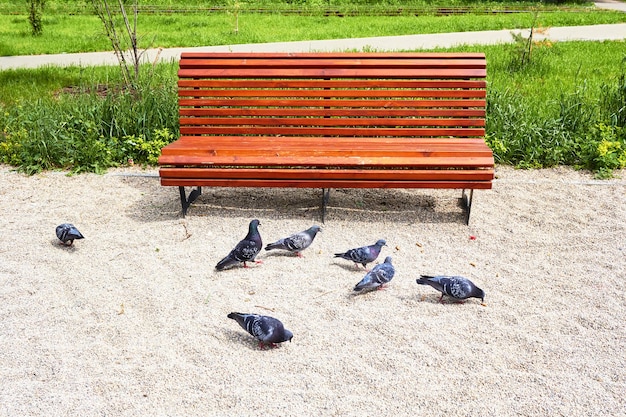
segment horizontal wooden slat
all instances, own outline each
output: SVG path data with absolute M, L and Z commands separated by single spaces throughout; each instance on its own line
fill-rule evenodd
M 489 168 L 485 169 L 465 170 L 456 169 L 420 170 L 398 169 L 393 170 L 387 169 L 340 169 L 336 168 L 318 169 L 299 169 L 247 168 L 208 168 L 204 167 L 186 168 L 175 168 L 161 167 L 159 173 L 162 178 L 177 179 L 195 178 L 201 179 L 274 179 L 304 180 L 313 178 L 323 180 L 368 180 L 393 181 L 492 181 L 495 170 Z
M 227 59 L 253 56 L 267 58 L 282 58 L 289 57 L 300 60 L 305 59 L 334 58 L 351 58 L 357 56 L 363 59 L 375 59 L 392 57 L 396 59 L 414 59 L 418 58 L 429 59 L 468 59 L 485 58 L 485 54 L 481 52 L 424 52 L 420 53 L 408 52 L 369 52 L 363 53 L 343 52 L 291 52 L 287 53 L 279 52 L 257 52 L 253 53 L 241 52 L 182 52 L 181 59 L 205 59 L 209 55 L 215 59 Z
M 438 167 L 449 168 L 490 167 L 494 165 L 493 156 L 470 156 L 466 155 L 437 157 L 431 156 L 425 157 L 419 154 L 398 157 L 390 156 L 352 156 L 348 157 L 336 156 L 270 156 L 233 156 L 187 155 L 174 155 L 162 154 L 158 161 L 159 165 L 200 165 L 263 166 L 286 167 L 322 167 L 329 166 L 352 167 L 375 167 L 379 168 L 386 167 L 395 168 L 404 167 L 411 168 Z
M 387 126 L 404 127 L 429 126 L 451 126 L 455 127 L 484 126 L 484 119 L 473 119 L 467 118 L 463 119 L 447 118 L 367 118 L 363 117 L 357 118 L 291 118 L 276 117 L 270 118 L 248 117 L 214 118 L 202 117 L 186 118 L 180 117 L 180 126 L 241 126 L 245 125 L 264 126 L 297 126 L 308 125 L 320 127 L 321 126 L 370 126 L 374 128 Z
M 478 118 L 483 121 L 486 113 L 484 108 L 417 108 L 407 109 L 387 107 L 382 109 L 370 108 L 327 108 L 319 109 L 307 107 L 297 108 L 201 108 L 182 107 L 179 111 L 180 116 L 189 116 L 198 117 L 213 116 L 220 117 L 224 116 L 253 117 L 259 118 L 279 116 L 286 117 L 290 116 L 327 117 L 344 117 L 348 118 L 365 116 L 383 118 L 410 118 L 427 117 Z
M 320 89 L 324 88 L 331 89 L 367 88 L 388 89 L 463 89 L 486 89 L 486 80 L 472 80 L 462 79 L 458 80 L 444 79 L 433 80 L 407 79 L 396 79 L 392 80 L 380 79 L 335 79 L 331 80 L 323 79 L 227 79 L 213 78 L 209 79 L 195 78 L 188 79 L 180 78 L 177 86 L 183 91 L 196 88 L 231 88 L 235 89 L 248 88 L 309 88 Z
M 446 136 L 459 137 L 475 137 L 484 135 L 484 129 L 472 128 L 449 128 L 445 127 L 437 128 L 393 128 L 379 127 L 372 129 L 357 127 L 318 127 L 306 126 L 298 127 L 284 126 L 276 127 L 254 126 L 222 126 L 200 127 L 181 126 L 180 129 L 181 134 L 188 135 L 200 135 L 204 134 L 219 135 L 233 135 L 233 134 L 262 136 L 285 135 L 330 136 L 346 136 L 350 135 L 364 137 L 376 137 L 380 136 L 387 137 L 412 135 L 410 136 L 442 137 Z
M 258 90 L 254 89 L 232 89 L 228 90 L 220 89 L 218 90 L 179 90 L 179 97 L 207 97 L 216 98 L 223 97 L 232 98 L 236 97 L 249 98 L 289 97 L 308 98 L 318 98 L 322 97 L 326 99 L 339 98 L 401 98 L 405 99 L 428 98 L 485 98 L 485 90 L 479 90 L 458 89 L 454 90 L 441 90 L 389 89 L 379 89 L 375 90 L 355 89 L 351 90 L 339 89 L 302 89 L 295 91 L 291 89 Z
M 190 186 L 235 187 L 272 187 L 295 188 L 437 188 L 460 189 L 492 189 L 492 184 L 488 181 L 385 181 L 365 180 L 361 181 L 349 180 L 318 180 L 314 179 L 304 180 L 285 180 L 281 179 L 269 180 L 211 180 L 198 178 L 182 179 L 175 179 L 161 178 L 161 185 L 166 186 Z
M 348 150 L 359 146 L 385 149 L 389 147 L 429 149 L 433 147 L 453 148 L 457 147 L 461 149 L 468 147 L 475 148 L 489 149 L 482 138 L 431 138 L 395 137 L 391 140 L 387 138 L 334 137 L 295 137 L 286 136 L 271 138 L 271 149 L 278 149 L 307 146 L 313 149 L 324 148 L 344 149 Z M 268 148 L 268 140 L 264 138 L 239 136 L 223 136 L 218 138 L 209 136 L 182 136 L 176 141 L 164 147 L 164 153 L 173 148 L 178 152 L 179 148 L 204 149 L 238 146 L 245 148 L 252 147 Z
M 256 100 L 234 99 L 229 100 L 213 99 L 196 99 L 179 99 L 179 106 L 251 106 L 266 107 L 270 106 L 275 107 L 329 107 L 360 108 L 364 107 L 381 108 L 433 108 L 456 107 L 462 108 L 481 107 L 485 107 L 487 101 L 483 100 L 372 100 L 326 100 L 322 99 L 318 100 L 310 99 L 260 99 Z
M 482 139 L 472 138 L 436 138 L 419 140 L 412 138 L 394 138 L 390 140 L 385 138 L 369 141 L 359 137 L 351 138 L 317 138 L 277 137 L 273 139 L 271 148 L 265 141 L 261 141 L 254 137 L 224 137 L 217 141 L 212 138 L 200 137 L 184 137 L 161 149 L 163 155 L 196 155 L 215 156 L 221 154 L 258 155 L 260 151 L 270 155 L 292 154 L 297 153 L 304 155 L 328 153 L 340 155 L 347 155 L 357 152 L 361 154 L 380 155 L 384 154 L 399 155 L 406 153 L 429 155 L 455 152 L 455 153 L 491 155 L 491 151 L 486 145 Z
M 180 69 L 177 74 L 181 78 L 202 78 L 219 77 L 242 78 L 330 78 L 338 77 L 345 78 L 376 78 L 387 79 L 416 77 L 421 78 L 445 78 L 460 79 L 476 77 L 486 77 L 486 70 L 482 68 L 452 68 L 430 69 L 426 68 L 406 69 L 402 68 L 391 70 L 383 68 L 329 68 L 325 69 L 295 68 L 279 68 L 275 69 L 269 68 L 250 69 L 241 68 L 226 69 Z
M 447 68 L 485 68 L 486 64 L 483 58 L 450 58 L 446 59 L 409 57 L 402 59 L 395 57 L 374 57 L 364 58 L 354 55 L 343 57 L 322 57 L 295 59 L 287 57 L 264 58 L 260 56 L 232 57 L 219 59 L 209 58 L 181 59 L 179 64 L 180 68 L 199 68 L 203 69 L 214 68 L 264 68 L 281 69 L 298 68 L 325 69 L 337 67 L 348 68 L 388 68 L 392 69 L 405 68 L 426 68 L 430 69 Z

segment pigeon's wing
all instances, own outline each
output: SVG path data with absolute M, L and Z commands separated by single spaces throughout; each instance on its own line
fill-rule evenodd
M 84 237 L 76 227 L 72 224 L 68 223 L 60 224 L 56 229 L 56 234 L 59 239 L 63 242 L 67 242 L 67 241 L 79 239 L 83 239 Z
M 252 261 L 257 255 L 260 251 L 261 248 L 255 240 L 250 240 L 244 239 L 238 243 L 231 253 L 233 258 L 240 262 Z
M 281 322 L 274 318 L 267 316 L 253 316 L 255 317 L 248 322 L 248 331 L 259 340 L 265 343 L 277 343 L 282 341 L 281 336 L 284 332 L 284 328 Z
M 465 278 L 461 277 L 449 277 L 444 284 L 444 292 L 448 295 L 454 298 L 459 299 L 465 299 L 469 297 L 472 291 L 472 286 L 470 282 Z
M 279 249 L 286 250 L 292 252 L 299 252 L 307 248 L 312 242 L 312 240 L 308 234 L 304 232 L 301 232 L 279 240 L 266 246 L 265 250 Z
M 382 285 L 387 283 L 391 281 L 395 274 L 395 268 L 389 263 L 386 262 L 376 266 L 372 271 L 376 281 Z
M 312 238 L 307 232 L 301 232 L 284 239 L 284 244 L 286 248 L 290 251 L 294 252 L 298 252 L 303 250 L 310 246 L 312 242 Z
M 66 241 L 66 237 L 69 230 L 69 225 L 67 224 L 62 224 L 56 227 L 56 235 L 60 241 Z

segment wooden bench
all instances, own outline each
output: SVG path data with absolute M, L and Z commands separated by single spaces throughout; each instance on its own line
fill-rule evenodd
M 191 204 L 201 193 L 201 187 L 301 187 L 322 189 L 322 222 L 331 188 L 440 188 L 461 189 L 468 223 L 474 189 L 490 189 L 494 175 L 494 157 L 484 140 L 486 97 L 486 59 L 483 53 L 182 53 L 179 75 L 180 138 L 163 148 L 159 160 L 161 185 L 179 187 L 183 217 Z M 195 187 L 187 198 L 185 187 Z

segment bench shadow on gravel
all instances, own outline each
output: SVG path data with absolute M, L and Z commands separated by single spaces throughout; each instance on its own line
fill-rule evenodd
M 325 223 L 336 221 L 357 221 L 374 222 L 387 221 L 409 223 L 453 223 L 464 224 L 465 218 L 464 210 L 460 204 L 461 190 L 429 189 L 332 189 L 326 212 Z M 186 217 L 302 219 L 321 222 L 321 189 L 275 188 L 212 188 L 204 187 L 201 195 L 189 209 Z M 178 187 L 161 187 L 157 178 L 131 177 L 123 177 L 122 181 L 136 188 L 142 197 L 128 207 L 127 214 L 130 218 L 143 222 L 157 222 L 183 218 L 182 214 Z M 191 191 L 191 187 L 186 187 L 187 195 Z

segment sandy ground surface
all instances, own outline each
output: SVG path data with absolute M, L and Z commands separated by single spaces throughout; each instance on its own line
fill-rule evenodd
M 493 190 L 476 192 L 470 227 L 465 226 L 455 190 L 333 190 L 324 228 L 302 258 L 271 252 L 261 252 L 262 265 L 216 272 L 213 267 L 246 233 L 249 220 L 258 217 L 264 244 L 319 223 L 319 190 L 259 189 L 206 189 L 185 220 L 181 218 L 177 189 L 159 185 L 155 170 L 113 170 L 105 175 L 67 176 L 56 171 L 27 177 L 0 166 L 0 416 L 194 416 L 329 416 L 404 415 L 461 416 L 621 416 L 626 408 L 626 296 L 626 171 L 615 180 L 595 181 L 590 175 L 566 169 L 519 171 L 499 166 Z M 346 261 L 332 258 L 332 253 L 375 242 L 380 237 L 389 242 L 378 261 L 391 254 L 397 274 L 386 290 L 353 296 L 351 289 L 365 274 Z M 260 350 L 254 340 L 226 315 L 233 310 L 277 316 L 295 334 L 293 341 L 271 350 Z M 463 274 L 486 291 L 485 307 L 476 299 L 463 304 L 439 304 L 437 292 L 414 282 L 420 273 Z M 73 222 L 86 237 L 71 248 L 59 247 L 53 230 L 61 222 Z

